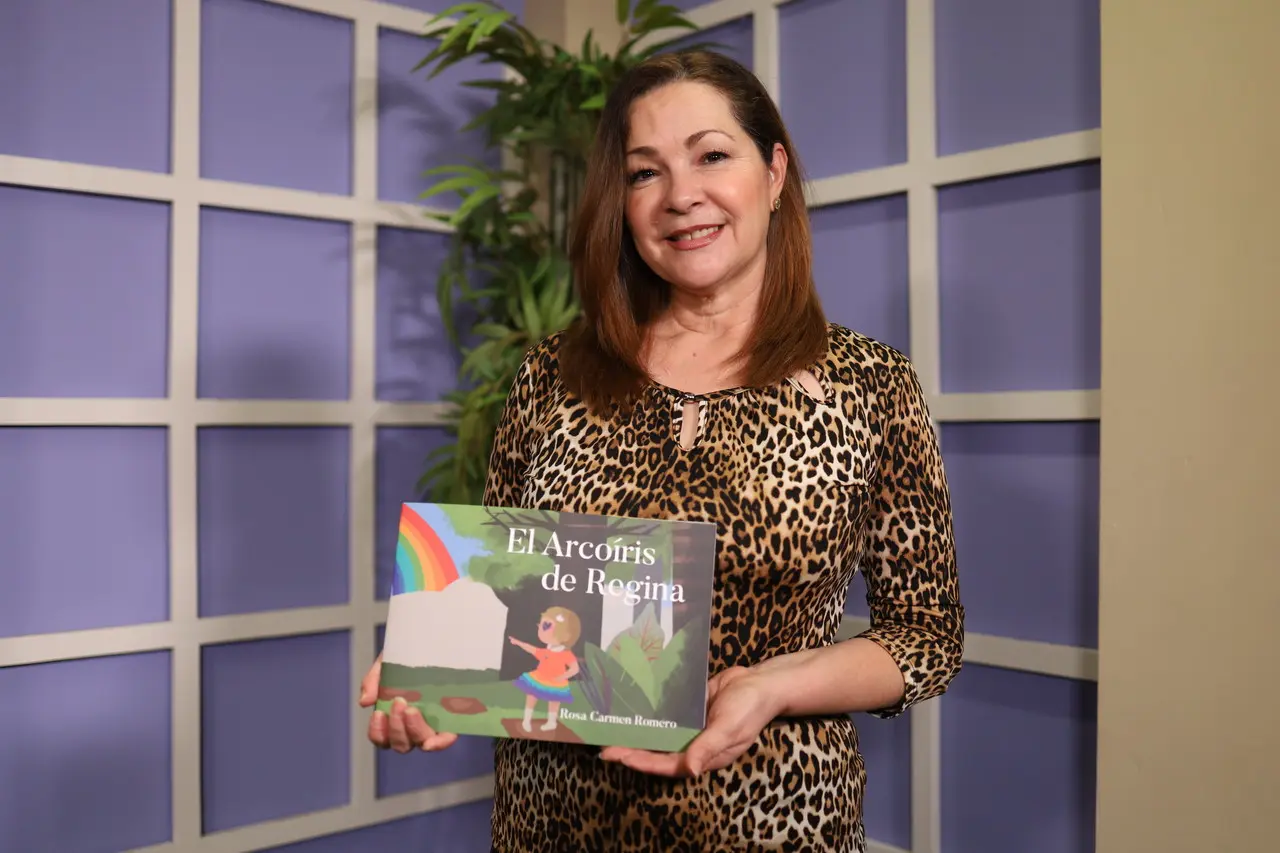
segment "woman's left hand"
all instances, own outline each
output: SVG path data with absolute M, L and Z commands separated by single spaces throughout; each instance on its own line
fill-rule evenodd
M 690 744 L 684 753 L 665 753 L 618 746 L 605 747 L 600 756 L 605 760 L 616 761 L 641 772 L 670 776 L 695 776 L 703 772 L 727 767 L 756 742 L 761 732 L 780 712 L 782 705 L 771 688 L 769 676 L 748 668 L 736 667 L 721 671 L 708 682 L 708 708 L 705 728 Z

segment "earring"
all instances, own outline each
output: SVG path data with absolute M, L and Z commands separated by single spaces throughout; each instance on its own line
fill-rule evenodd
M 772 207 L 773 211 L 779 211 L 782 205 L 782 201 L 780 196 L 774 199 Z

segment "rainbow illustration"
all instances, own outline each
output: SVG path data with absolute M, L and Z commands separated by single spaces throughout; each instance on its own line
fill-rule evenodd
M 405 503 L 401 513 L 392 596 L 408 592 L 441 591 L 461 576 L 458 566 L 442 540 L 429 523 Z

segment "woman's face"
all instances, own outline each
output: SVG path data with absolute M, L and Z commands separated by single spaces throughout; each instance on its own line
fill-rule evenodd
M 774 199 L 781 194 L 787 159 L 781 144 L 775 145 L 772 164 L 765 164 L 751 139 L 734 119 L 729 103 L 715 88 L 699 83 L 678 81 L 647 94 L 632 104 L 627 152 L 627 223 L 640 255 L 655 272 L 674 287 L 703 296 L 756 276 L 763 280 L 766 238 Z

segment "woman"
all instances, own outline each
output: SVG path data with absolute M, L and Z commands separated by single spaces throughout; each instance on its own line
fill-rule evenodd
M 584 313 L 576 326 L 533 347 L 520 369 L 495 439 L 485 504 L 714 521 L 719 529 L 707 729 L 681 755 L 514 740 L 497 741 L 493 844 L 502 853 L 586 851 L 864 850 L 862 803 L 865 773 L 850 712 L 889 717 L 944 691 L 961 666 L 963 620 L 954 561 L 949 497 L 940 454 L 915 372 L 898 351 L 826 321 L 814 289 L 806 206 L 794 151 L 774 103 L 749 70 L 720 55 L 695 52 L 652 58 L 622 79 L 605 108 L 589 169 L 572 252 Z M 456 737 L 430 731 L 415 711 L 373 715 L 370 738 L 399 750 L 445 748 Z M 837 641 L 848 586 L 859 565 L 865 574 L 873 625 L 857 638 Z M 378 668 L 367 677 L 362 703 L 372 704 Z

